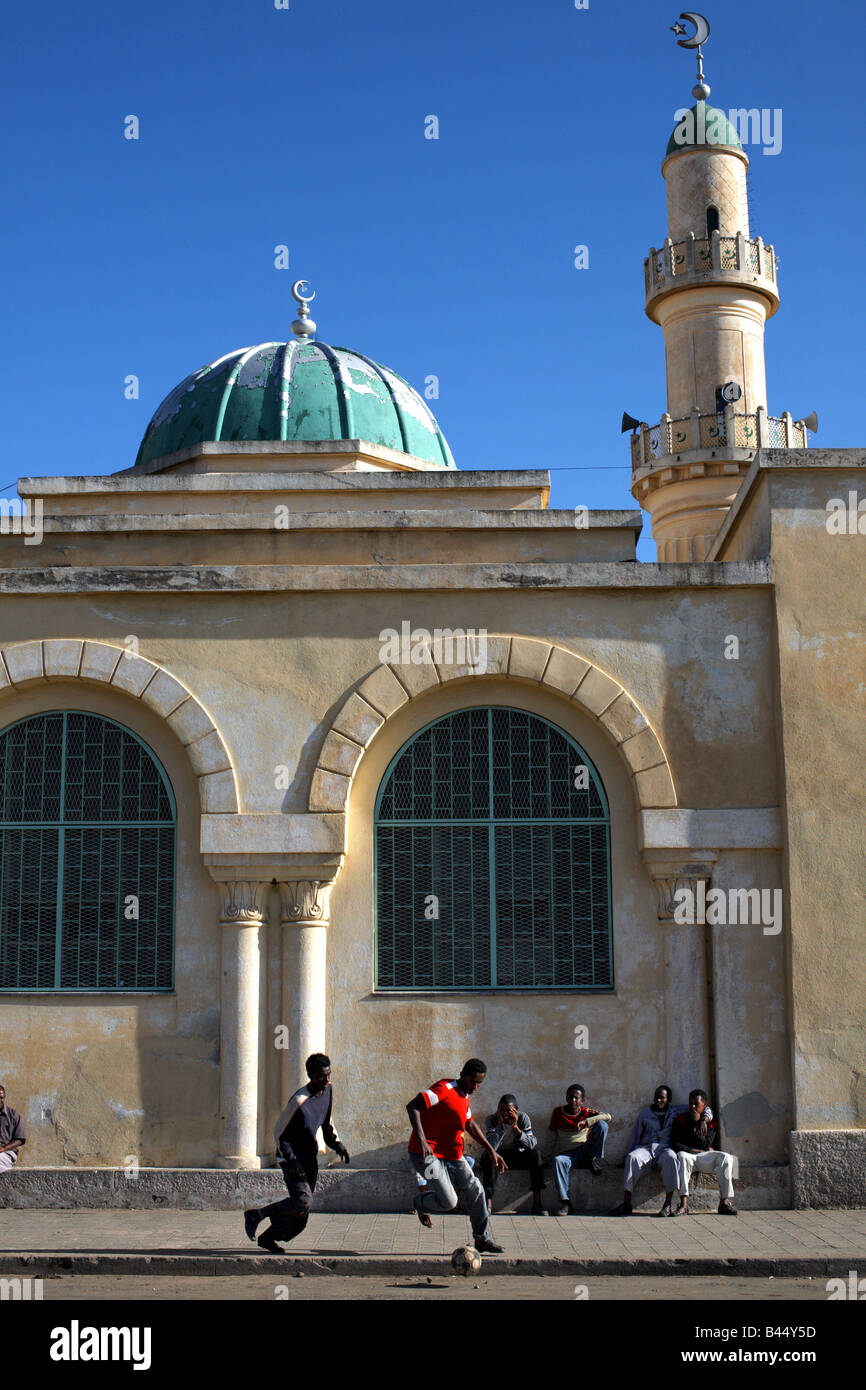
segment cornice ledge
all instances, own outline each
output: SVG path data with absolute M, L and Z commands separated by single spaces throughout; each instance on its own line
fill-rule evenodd
M 638 846 L 642 854 L 656 851 L 673 852 L 674 856 L 701 858 L 704 852 L 714 852 L 725 849 L 780 850 L 784 843 L 782 816 L 780 807 L 746 808 L 677 808 L 668 809 L 646 809 L 638 812 Z
M 582 562 L 404 564 L 311 566 L 307 565 L 174 565 L 149 567 L 121 566 L 94 568 L 69 567 L 0 569 L 0 592 L 11 594 L 137 592 L 320 592 L 469 591 L 490 589 L 523 591 L 566 590 L 701 589 L 769 586 L 772 582 L 769 561 L 689 562 L 654 563 L 591 560 Z
M 209 867 L 251 866 L 255 864 L 264 869 L 272 865 L 275 871 L 281 867 L 341 864 L 346 851 L 346 817 L 344 813 L 320 812 L 279 814 L 206 814 L 201 817 L 200 851 Z

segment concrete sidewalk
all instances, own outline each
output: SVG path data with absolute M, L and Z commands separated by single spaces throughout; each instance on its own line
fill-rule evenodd
M 452 1250 L 470 1239 L 469 1221 L 462 1215 L 434 1218 L 433 1231 L 425 1230 L 413 1215 L 316 1214 L 283 1256 L 269 1256 L 245 1239 L 241 1212 L 209 1211 L 55 1210 L 43 1211 L 0 1209 L 0 1275 L 49 1276 L 53 1273 L 211 1275 L 278 1273 L 313 1274 L 440 1274 Z M 866 1273 L 866 1210 L 744 1211 L 735 1219 L 705 1213 L 668 1221 L 640 1215 L 628 1219 L 586 1216 L 555 1218 L 498 1215 L 492 1218 L 492 1234 L 506 1253 L 483 1258 L 485 1273 L 605 1275 L 716 1274 L 725 1275 L 846 1277 L 851 1269 Z

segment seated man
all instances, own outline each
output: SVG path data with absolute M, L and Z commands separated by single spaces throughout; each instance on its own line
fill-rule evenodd
M 676 1157 L 680 1204 L 675 1216 L 688 1215 L 688 1191 L 690 1178 L 693 1171 L 712 1173 L 717 1179 L 720 1195 L 719 1214 L 736 1216 L 737 1212 L 732 1204 L 733 1188 L 732 1178 L 733 1157 L 730 1153 L 713 1150 L 719 1134 L 707 1102 L 706 1093 L 697 1088 L 689 1093 L 689 1109 L 675 1117 L 671 1126 L 670 1141 Z
M 509 1093 L 500 1098 L 496 1113 L 488 1116 L 485 1122 L 485 1133 L 492 1150 L 500 1154 L 509 1170 L 519 1169 L 528 1171 L 533 1200 L 531 1215 L 547 1215 L 540 1198 L 543 1185 L 543 1169 L 537 1143 L 528 1114 L 518 1109 L 515 1096 Z M 498 1173 L 491 1156 L 485 1151 L 481 1159 L 481 1176 L 489 1211 L 492 1207 Z
M 10 1168 L 17 1162 L 19 1150 L 26 1141 L 24 1130 L 20 1114 L 5 1103 L 6 1097 L 5 1088 L 0 1084 L 0 1172 Z
M 585 1089 L 577 1083 L 567 1089 L 565 1105 L 556 1107 L 552 1113 L 549 1128 L 554 1134 L 553 1165 L 555 1182 L 560 1201 L 557 1215 L 577 1214 L 569 1199 L 569 1178 L 573 1167 L 589 1167 L 594 1175 L 603 1171 L 602 1158 L 611 1115 L 585 1106 Z
M 665 1201 L 660 1216 L 671 1215 L 671 1201 L 678 1182 L 676 1157 L 670 1146 L 670 1131 L 674 1118 L 686 1108 L 672 1105 L 672 1091 L 668 1085 L 660 1085 L 655 1090 L 652 1105 L 643 1107 L 636 1120 L 629 1141 L 625 1167 L 624 1197 L 622 1203 L 611 1211 L 610 1215 L 627 1216 L 632 1214 L 632 1193 L 635 1184 L 647 1169 L 659 1167 L 665 1188 Z

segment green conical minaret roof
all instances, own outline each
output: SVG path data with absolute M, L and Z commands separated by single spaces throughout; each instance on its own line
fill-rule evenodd
M 736 131 L 723 112 L 709 105 L 704 101 L 698 101 L 678 122 L 668 141 L 665 157 L 690 148 L 732 148 L 744 154 L 742 146 Z

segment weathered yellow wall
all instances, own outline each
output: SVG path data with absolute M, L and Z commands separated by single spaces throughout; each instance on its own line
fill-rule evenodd
M 786 923 L 778 935 L 766 934 L 760 925 L 729 925 L 701 929 L 711 937 L 713 1004 L 715 1019 L 716 1073 L 709 1078 L 705 1088 L 718 1098 L 723 1111 L 725 1142 L 743 1165 L 785 1162 L 793 1115 L 791 1102 L 790 1053 L 786 983 Z M 780 853 L 728 850 L 714 867 L 713 888 L 738 890 L 746 886 L 769 890 L 784 889 L 783 866 Z
M 88 599 L 4 597 L 0 642 L 52 637 L 88 637 L 122 646 L 128 634 L 139 638 L 141 655 L 165 667 L 190 689 L 216 722 L 237 770 L 242 811 L 306 811 L 309 780 L 324 732 L 345 694 L 379 664 L 379 632 L 410 620 L 413 627 L 472 628 L 549 639 L 587 658 L 624 686 L 647 715 L 671 761 L 680 804 L 692 806 L 764 806 L 776 804 L 777 774 L 773 743 L 771 613 L 770 589 L 746 587 L 565 593 L 383 594 L 109 594 Z M 287 792 L 275 789 L 274 765 L 288 764 L 292 784 Z M 740 659 L 725 659 L 725 641 L 730 634 L 740 636 Z
M 788 896 L 797 1129 L 866 1127 L 866 893 L 863 870 L 866 791 L 863 778 L 866 722 L 866 535 L 829 535 L 826 506 L 830 497 L 866 496 L 862 475 L 835 471 L 826 478 L 788 473 L 771 475 L 772 531 L 771 555 L 775 582 L 782 748 L 784 752 L 784 797 L 788 851 Z
M 350 800 L 350 843 L 346 866 L 334 890 L 329 948 L 329 1015 L 335 1064 L 343 1071 L 341 1122 L 366 1162 L 383 1162 L 402 1153 L 407 1135 L 404 1105 L 421 1086 L 458 1071 L 466 1057 L 479 1054 L 489 1064 L 488 1080 L 474 1111 L 486 1115 L 503 1091 L 514 1091 L 543 1134 L 550 1112 L 572 1081 L 581 1081 L 594 1104 L 613 1113 L 608 1152 L 615 1160 L 623 1157 L 634 1116 L 665 1078 L 665 961 L 653 890 L 636 850 L 632 796 L 624 766 L 601 728 L 564 701 L 526 685 L 477 679 L 412 702 L 389 721 L 361 763 Z M 557 723 L 578 740 L 601 773 L 611 804 L 615 994 L 392 997 L 373 994 L 373 920 L 372 811 L 380 781 L 392 757 L 412 734 L 435 718 L 466 703 L 519 704 Z M 728 982 L 718 1003 L 730 1036 L 725 1045 L 718 1097 L 721 1107 L 747 1098 L 737 1114 L 737 1152 L 746 1164 L 785 1160 L 789 1122 L 783 943 L 763 936 L 759 927 L 733 928 L 722 975 Z M 763 867 L 739 863 L 733 854 L 721 860 L 722 877 L 737 883 L 779 882 L 778 855 L 765 855 Z M 690 1059 L 691 1084 L 714 1089 L 705 1051 Z M 697 979 L 693 997 L 679 1000 L 681 1009 L 702 1011 L 705 981 Z M 579 1023 L 589 1027 L 589 1049 L 576 1051 L 574 1029 Z M 358 1077 L 363 1077 L 363 1095 L 354 1094 Z M 700 927 L 679 927 L 682 933 L 706 930 Z
M 77 681 L 44 683 L 5 697 L 0 704 L 1 727 L 31 714 L 56 709 L 86 709 L 125 724 L 144 739 L 162 763 L 174 789 L 178 808 L 177 911 L 174 994 L 37 994 L 26 996 L 0 993 L 3 1017 L 0 1076 L 7 1088 L 9 1103 L 22 1113 L 28 1138 L 22 1159 L 29 1164 L 122 1164 L 131 1154 L 144 1164 L 210 1165 L 216 1152 L 219 1087 L 219 961 L 213 904 L 214 888 L 198 853 L 199 813 L 196 780 L 180 745 L 158 717 L 136 700 Z
M 568 1083 L 576 1078 L 615 1115 L 611 1152 L 621 1154 L 632 1115 L 664 1077 L 664 963 L 654 893 L 638 854 L 635 815 L 627 768 L 602 729 L 568 701 L 521 682 L 476 679 L 412 702 L 388 722 L 362 760 L 349 807 L 349 855 L 333 895 L 329 950 L 329 1035 L 342 1128 L 359 1154 L 380 1163 L 405 1143 L 404 1103 L 417 1089 L 478 1051 L 492 1067 L 483 1112 L 503 1089 L 515 1089 L 541 1127 Z M 379 663 L 379 632 L 409 619 L 414 627 L 470 627 L 550 638 L 593 661 L 627 688 L 654 725 L 670 760 L 681 805 L 705 807 L 773 806 L 777 798 L 770 593 L 762 588 L 441 594 L 109 594 L 90 599 L 5 597 L 0 640 L 83 635 L 118 644 L 135 634 L 142 654 L 164 666 L 195 694 L 219 727 L 237 772 L 243 812 L 305 811 L 310 778 L 324 733 L 347 692 Z M 613 811 L 616 994 L 402 999 L 372 997 L 372 808 L 381 773 L 406 737 L 448 707 L 489 700 L 537 710 L 582 741 L 604 777 Z M 29 712 L 60 706 L 92 708 L 128 724 L 148 742 L 166 766 L 182 808 L 177 924 L 177 995 L 157 997 L 3 998 L 3 1068 L 11 1102 L 31 1118 L 27 1162 L 116 1162 L 137 1151 L 146 1163 L 211 1164 L 217 1149 L 219 952 L 216 890 L 199 862 L 196 782 L 176 739 L 141 702 L 79 683 L 34 686 L 0 700 L 1 726 Z M 722 1105 L 755 1093 L 766 1101 L 745 1104 L 743 1136 L 755 1160 L 783 1161 L 788 1121 L 784 1008 L 774 1006 L 768 1035 L 767 990 L 781 1001 L 781 944 L 752 927 L 726 968 L 731 996 L 720 1002 L 735 1029 L 720 1077 Z M 265 933 L 270 1009 L 278 999 L 279 917 Z M 50 1121 L 40 1122 L 43 1096 L 73 1140 L 63 1145 Z M 278 1055 L 269 1055 L 266 1110 L 276 1106 Z M 589 1025 L 590 1051 L 574 1052 L 574 1026 Z M 703 1054 L 694 1058 L 694 1083 L 712 1087 Z M 740 661 L 724 659 L 728 635 L 740 637 Z M 276 789 L 274 768 L 290 768 L 290 790 Z M 262 1041 L 272 1036 L 277 1017 L 263 1018 Z M 721 857 L 719 872 L 737 872 L 730 857 Z M 778 876 L 776 856 L 760 872 Z
M 481 679 L 416 700 L 390 720 L 361 763 L 350 801 L 350 850 L 332 902 L 333 926 L 329 943 L 330 1015 L 334 1022 L 333 1048 L 343 1039 L 342 1067 L 351 1077 L 365 1075 L 364 1098 L 350 1106 L 352 1137 L 360 1152 L 407 1142 L 406 1103 L 421 1087 L 442 1076 L 456 1075 L 468 1055 L 481 1055 L 490 1067 L 488 1081 L 475 1109 L 486 1114 L 501 1093 L 513 1089 L 540 1127 L 571 1081 L 580 1080 L 593 1098 L 616 1115 L 618 1130 L 625 1125 L 624 1108 L 659 1083 L 657 1058 L 664 1056 L 663 1010 L 657 1005 L 665 990 L 653 891 L 636 851 L 632 792 L 614 748 L 592 721 L 569 712 L 566 702 L 530 687 Z M 472 704 L 519 704 L 559 724 L 577 738 L 599 770 L 611 801 L 616 995 L 527 994 L 394 997 L 373 995 L 373 912 L 372 811 L 382 774 L 405 740 L 437 716 L 464 705 L 468 696 Z M 574 1029 L 580 1023 L 589 1027 L 589 1050 L 576 1052 Z M 617 1052 L 631 1060 L 627 1077 Z

